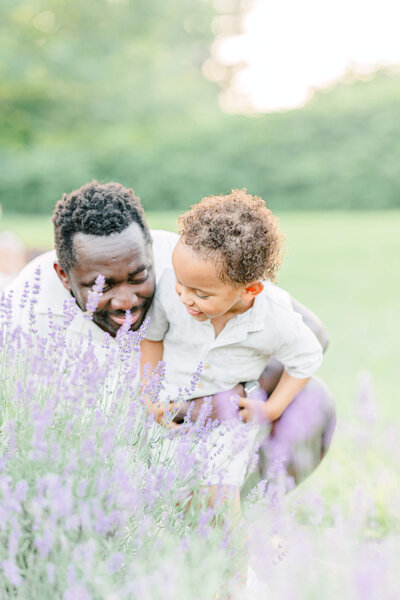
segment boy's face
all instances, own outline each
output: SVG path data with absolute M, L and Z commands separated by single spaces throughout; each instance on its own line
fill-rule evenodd
M 246 286 L 242 286 L 233 288 L 220 280 L 216 267 L 213 263 L 194 254 L 190 247 L 179 241 L 174 250 L 172 257 L 172 262 L 176 277 L 176 291 L 189 314 L 199 321 L 203 321 L 220 317 L 224 315 L 234 316 L 247 310 L 251 305 L 253 301 L 248 299 L 246 293 Z

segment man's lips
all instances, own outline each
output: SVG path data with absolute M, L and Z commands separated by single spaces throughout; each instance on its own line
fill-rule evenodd
M 124 324 L 126 318 L 125 315 L 120 315 L 122 316 L 116 315 L 112 315 L 111 313 L 110 317 L 114 322 L 121 326 Z M 131 325 L 135 323 L 140 317 L 143 311 L 144 310 L 140 309 L 131 314 Z
M 197 311 L 191 308 L 186 305 L 185 306 L 185 307 L 188 313 L 193 316 L 198 316 L 202 314 L 202 312 L 201 311 Z

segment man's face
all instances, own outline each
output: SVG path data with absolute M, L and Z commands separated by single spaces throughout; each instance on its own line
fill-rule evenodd
M 131 329 L 135 330 L 140 327 L 153 298 L 155 286 L 152 249 L 150 244 L 146 244 L 142 230 L 137 223 L 133 223 L 120 233 L 114 233 L 107 236 L 99 236 L 80 233 L 74 235 L 73 242 L 76 261 L 67 274 L 57 263 L 54 267 L 63 284 L 75 298 L 80 308 L 85 310 L 89 293 L 99 273 L 105 277 L 105 285 L 96 310 L 93 315 L 93 320 L 100 328 L 114 336 L 124 321 L 126 310 L 130 310 L 133 318 Z

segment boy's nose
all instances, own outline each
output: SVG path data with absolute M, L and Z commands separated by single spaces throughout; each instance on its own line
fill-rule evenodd
M 181 286 L 179 286 L 179 289 L 177 286 L 177 292 L 179 296 L 181 301 L 186 305 L 188 305 L 192 306 L 194 303 L 190 293 Z

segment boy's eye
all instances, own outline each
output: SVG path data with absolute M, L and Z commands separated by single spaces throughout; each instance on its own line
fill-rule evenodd
M 201 299 L 204 299 L 208 298 L 208 295 L 203 295 L 198 292 L 196 292 L 196 296 Z

